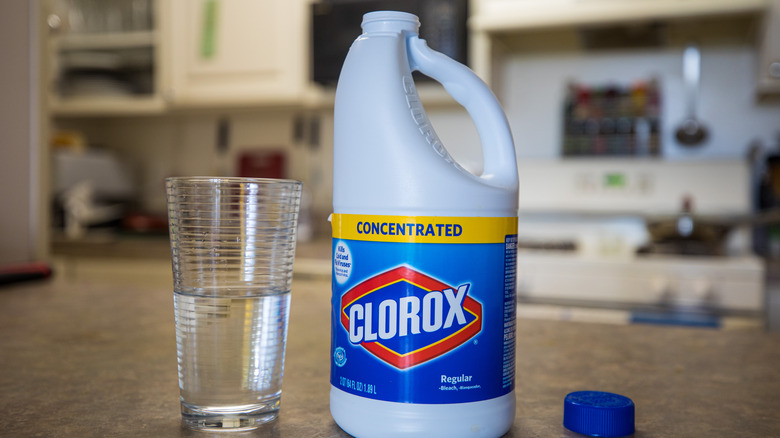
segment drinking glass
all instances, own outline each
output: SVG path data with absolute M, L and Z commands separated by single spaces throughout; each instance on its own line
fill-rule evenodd
M 250 430 L 277 417 L 280 404 L 297 223 L 302 184 L 297 181 L 277 179 L 205 177 L 174 177 L 166 181 L 173 278 L 178 366 L 182 419 L 191 428 L 213 430 Z

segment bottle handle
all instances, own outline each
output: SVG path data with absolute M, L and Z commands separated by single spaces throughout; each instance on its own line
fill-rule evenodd
M 453 98 L 466 109 L 474 122 L 482 145 L 484 163 L 481 178 L 493 186 L 516 190 L 518 182 L 514 144 L 506 117 L 496 97 L 484 82 L 467 67 L 443 54 L 429 48 L 424 40 L 415 35 L 408 37 L 408 54 L 411 67 L 438 81 Z

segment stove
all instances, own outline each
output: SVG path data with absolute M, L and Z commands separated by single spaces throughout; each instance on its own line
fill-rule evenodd
M 697 213 L 709 217 L 743 215 L 750 212 L 750 171 L 744 161 L 680 162 L 629 160 L 562 160 L 549 162 L 522 163 L 519 169 L 520 179 L 517 288 L 520 303 L 556 304 L 628 309 L 685 309 L 720 315 L 744 315 L 760 318 L 765 308 L 765 268 L 763 259 L 752 254 L 750 232 L 744 227 L 731 231 L 721 250 L 715 252 L 677 242 L 653 242 L 648 230 L 649 218 L 679 214 L 681 198 L 693 198 Z
M 741 314 L 760 313 L 764 307 L 764 265 L 760 258 L 749 255 L 728 257 L 653 255 L 631 258 L 586 258 L 574 254 L 546 253 L 538 251 L 519 251 L 518 256 L 517 289 L 519 300 L 528 302 L 603 305 L 609 307 L 643 306 L 648 307 L 678 307 L 697 308 L 716 312 Z

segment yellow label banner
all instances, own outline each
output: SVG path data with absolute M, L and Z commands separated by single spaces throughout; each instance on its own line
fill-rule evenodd
M 504 243 L 507 235 L 517 235 L 518 217 L 466 217 L 420 216 L 365 215 L 351 214 L 333 214 L 331 219 L 334 238 L 368 241 L 385 242 L 422 243 Z

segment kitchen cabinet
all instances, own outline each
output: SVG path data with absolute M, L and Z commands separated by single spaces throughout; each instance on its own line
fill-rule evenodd
M 275 104 L 295 104 L 299 102 L 306 88 L 308 77 L 308 2 L 304 0 L 272 1 L 240 0 L 171 0 L 164 2 L 164 16 L 168 20 L 164 33 L 164 39 L 170 48 L 170 82 L 165 92 L 166 98 L 176 107 Z
M 311 0 L 265 1 L 237 0 L 138 0 L 123 2 L 86 2 L 75 0 L 45 0 L 44 20 L 50 29 L 44 43 L 48 101 L 51 112 L 55 116 L 157 113 L 179 108 L 205 107 L 330 105 L 333 94 L 309 82 L 309 8 Z M 776 93 L 780 86 L 778 0 L 636 0 L 632 2 L 560 0 L 471 0 L 469 57 L 472 69 L 490 84 L 495 86 L 497 70 L 506 51 L 515 49 L 503 43 L 506 36 L 556 29 L 664 21 L 678 21 L 702 17 L 767 16 L 760 43 L 759 91 Z M 107 4 L 119 9 L 107 12 L 101 25 L 87 28 L 88 14 L 72 12 L 72 4 Z M 151 16 L 145 23 L 134 23 L 134 12 L 125 5 L 146 4 Z M 97 79 L 86 83 L 78 82 L 78 71 L 100 72 Z M 450 100 L 433 98 L 434 103 Z
M 778 0 L 636 0 L 622 2 L 610 0 L 472 0 L 471 6 L 472 14 L 469 23 L 471 35 L 470 53 L 473 69 L 490 84 L 498 82 L 496 65 L 500 65 L 504 56 L 515 48 L 518 37 L 527 41 L 520 46 L 527 48 L 549 45 L 546 40 L 564 37 L 564 41 L 576 41 L 578 37 L 573 31 L 585 28 L 601 28 L 613 26 L 644 25 L 655 23 L 670 24 L 675 34 L 684 34 L 698 21 L 708 21 L 726 25 L 727 32 L 731 32 L 729 23 L 742 17 L 768 17 L 769 4 Z M 778 36 L 774 29 L 772 44 L 765 44 L 769 53 L 777 54 Z M 772 24 L 779 26 L 776 18 Z
M 300 104 L 308 85 L 308 0 L 272 1 L 233 0 L 138 0 L 123 2 L 95 2 L 48 0 L 43 3 L 42 18 L 49 30 L 44 36 L 44 62 L 49 113 L 56 117 L 155 114 L 182 108 L 203 107 L 293 105 Z M 133 6 L 140 3 L 147 5 L 149 19 L 139 24 Z
M 482 0 L 474 0 L 477 12 L 470 23 L 475 29 L 494 32 L 550 27 L 611 24 L 655 20 L 672 20 L 685 18 L 758 12 L 766 7 L 767 0 L 634 0 L 626 2 L 610 0 Z
M 51 115 L 57 116 L 153 113 L 164 111 L 166 105 L 161 92 L 164 71 L 158 19 L 156 21 L 159 0 L 137 0 L 119 3 L 110 2 L 90 3 L 79 1 L 49 0 L 41 3 L 45 31 L 43 48 L 44 78 L 43 88 Z
M 757 86 L 760 95 L 780 95 L 780 0 L 771 0 L 766 14 L 764 18 L 759 36 L 759 58 Z

